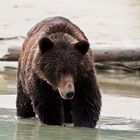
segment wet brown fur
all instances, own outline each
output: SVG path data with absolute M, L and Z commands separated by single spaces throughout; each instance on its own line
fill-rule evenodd
M 74 48 L 74 44 L 79 41 L 82 40 L 88 41 L 86 37 L 82 31 L 75 25 L 67 19 L 62 17 L 54 17 L 52 18 L 48 18 L 40 22 L 31 29 L 28 33 L 23 45 L 19 60 L 17 79 L 17 115 L 25 118 L 29 117 L 33 117 L 37 114 L 41 122 L 48 124 L 55 125 L 62 125 L 64 122 L 69 123 L 73 122 L 74 126 L 85 127 L 95 127 L 96 123 L 99 118 L 101 105 L 101 97 L 97 83 L 93 60 L 93 54 L 90 48 L 89 48 L 87 53 L 83 56 L 78 50 Z M 58 92 L 57 87 L 60 78 L 59 76 L 63 73 L 71 73 L 74 78 L 75 94 L 74 99 L 70 100 L 65 100 L 61 98 Z M 38 43 L 40 39 L 45 36 L 49 38 L 54 42 L 55 46 L 43 55 L 39 50 Z

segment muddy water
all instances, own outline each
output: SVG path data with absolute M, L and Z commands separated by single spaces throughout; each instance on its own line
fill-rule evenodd
M 16 92 L 16 69 L 9 67 L 3 67 L 2 65 L 0 72 L 0 127 L 0 139 L 5 140 L 22 140 L 26 139 L 31 140 L 43 140 L 47 139 L 54 140 L 63 140 L 67 139 L 74 140 L 94 140 L 92 139 L 99 140 L 140 140 L 140 110 L 139 112 L 140 101 L 139 85 L 140 77 L 136 74 L 123 74 L 119 72 L 114 73 L 106 72 L 98 72 L 97 74 L 102 94 L 103 102 L 102 110 L 100 119 L 96 128 L 97 129 L 81 128 L 74 128 L 71 124 L 69 125 L 58 127 L 60 126 L 50 126 L 44 125 L 39 122 L 37 118 L 27 119 L 18 119 L 16 116 L 15 104 Z M 129 82 L 131 78 L 131 87 Z M 121 88 L 120 86 L 121 83 Z

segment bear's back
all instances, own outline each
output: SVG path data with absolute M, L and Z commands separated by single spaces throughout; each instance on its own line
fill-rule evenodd
M 80 29 L 79 27 L 74 24 L 69 20 L 68 19 L 63 17 L 57 16 L 58 17 L 53 17 L 47 18 L 43 20 L 37 24 L 33 27 L 31 29 L 28 33 L 27 35 L 28 39 L 33 36 L 37 36 L 37 39 L 39 35 L 40 36 L 44 35 L 48 36 L 54 33 L 66 33 L 70 35 L 76 39 L 77 40 L 87 40 L 86 36 L 84 34 Z

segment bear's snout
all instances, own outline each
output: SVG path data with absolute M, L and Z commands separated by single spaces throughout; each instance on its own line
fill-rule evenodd
M 64 76 L 63 76 L 60 81 L 58 88 L 58 90 L 60 94 L 63 99 L 72 99 L 73 98 L 75 93 L 74 84 L 72 76 L 68 75 Z
M 59 92 L 61 97 L 66 100 L 70 100 L 74 98 L 75 93 L 72 91 L 65 93 Z
M 67 99 L 68 100 L 74 98 L 75 90 L 74 89 L 74 85 L 72 83 L 68 83 L 62 88 L 60 88 L 58 89 L 60 94 L 63 99 Z
M 66 95 L 67 98 L 73 98 L 74 96 L 74 92 L 68 92 Z

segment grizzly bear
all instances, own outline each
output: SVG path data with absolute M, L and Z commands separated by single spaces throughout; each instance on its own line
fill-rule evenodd
M 17 80 L 17 98 L 16 102 L 17 112 L 17 116 L 24 118 L 34 117 L 36 114 L 41 122 L 50 125 L 62 125 L 65 123 L 73 123 L 77 127 L 90 127 L 94 128 L 99 118 L 101 106 L 101 97 L 98 85 L 96 80 L 96 76 L 93 59 L 93 53 L 91 49 L 87 38 L 83 32 L 74 24 L 69 20 L 63 17 L 52 17 L 41 21 L 31 29 L 28 33 L 23 45 L 18 63 Z

